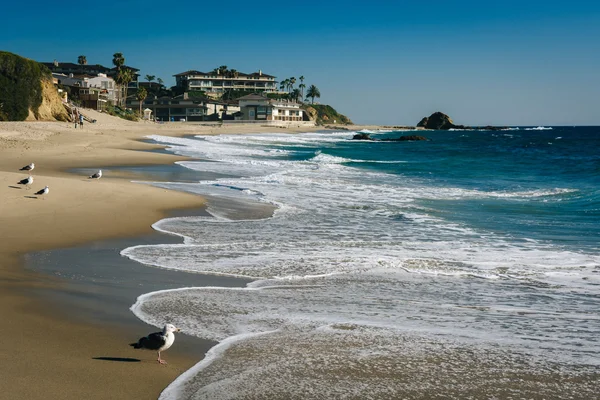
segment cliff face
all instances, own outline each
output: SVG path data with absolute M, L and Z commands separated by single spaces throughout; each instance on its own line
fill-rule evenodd
M 36 114 L 31 107 L 26 120 L 30 121 L 34 120 L 47 121 L 69 121 L 69 116 L 65 108 L 54 84 L 50 81 L 46 79 L 42 79 L 41 83 L 42 89 L 42 103 L 38 108 Z
M 67 120 L 68 116 L 53 84 L 50 71 L 41 64 L 8 52 L 0 51 L 0 121 L 47 120 Z

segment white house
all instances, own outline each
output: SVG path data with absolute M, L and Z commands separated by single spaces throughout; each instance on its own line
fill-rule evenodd
M 84 78 L 82 85 L 83 87 L 96 88 L 106 91 L 106 96 L 109 102 L 116 103 L 117 98 L 117 94 L 116 85 L 114 79 L 100 72 L 97 77 L 88 77 Z
M 293 122 L 303 121 L 305 111 L 300 108 L 300 104 L 296 102 L 287 100 L 278 100 L 270 99 L 260 95 L 255 94 L 251 94 L 238 99 L 241 113 L 241 120 L 258 121 L 295 121 Z

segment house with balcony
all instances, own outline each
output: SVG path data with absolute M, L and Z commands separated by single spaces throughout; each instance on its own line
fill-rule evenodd
M 192 70 L 174 75 L 176 82 L 176 86 L 180 88 L 184 91 L 203 91 L 209 96 L 213 97 L 222 95 L 226 91 L 230 89 L 248 91 L 260 93 L 278 93 L 276 78 L 260 71 L 248 74 L 232 70 L 222 73 L 218 70 L 207 72 L 203 72 Z
M 113 78 L 109 77 L 105 74 L 100 73 L 95 77 L 87 77 L 83 79 L 82 86 L 84 87 L 101 89 L 106 96 L 107 100 L 113 104 L 116 104 L 117 96 L 117 86 Z
M 304 120 L 304 111 L 297 102 L 286 100 L 280 100 L 270 99 L 259 94 L 252 94 L 238 98 L 241 115 L 236 117 L 237 120 L 250 121 L 275 121 L 300 122 Z
M 143 101 L 142 108 L 151 110 L 151 113 L 157 121 L 170 122 L 180 122 L 203 121 L 207 119 L 208 113 L 207 98 L 189 97 L 185 92 L 183 95 L 172 97 L 159 97 L 147 98 Z M 127 99 L 127 106 L 135 110 L 140 109 L 140 101 L 131 97 Z

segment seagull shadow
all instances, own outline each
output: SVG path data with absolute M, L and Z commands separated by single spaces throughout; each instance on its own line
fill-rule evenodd
M 141 362 L 141 360 L 139 359 L 134 358 L 116 357 L 94 357 L 91 359 L 98 360 L 106 361 L 121 362 Z
M 17 189 L 22 189 L 24 188 L 10 185 L 11 186 L 7 186 L 10 188 Z
M 38 199 L 38 197 L 36 196 L 23 196 L 26 198 L 34 199 Z

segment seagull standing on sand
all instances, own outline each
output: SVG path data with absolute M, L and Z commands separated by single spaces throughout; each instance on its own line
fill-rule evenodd
M 35 193 L 35 195 L 43 196 L 44 195 L 48 194 L 49 190 L 49 187 L 47 186 L 45 186 L 45 188 L 40 190 Z
M 35 168 L 35 164 L 33 163 L 31 163 L 27 165 L 19 169 L 19 170 L 24 171 L 30 171 L 34 169 Z
M 157 351 L 158 355 L 157 361 L 161 364 L 167 364 L 166 361 L 161 359 L 160 353 L 170 348 L 174 342 L 175 338 L 174 332 L 180 332 L 180 330 L 171 324 L 166 324 L 161 332 L 152 333 L 145 337 L 140 338 L 136 343 L 129 344 L 136 349 L 145 349 Z
M 102 176 L 102 170 L 98 170 L 98 172 L 97 172 L 92 175 L 87 178 L 89 179 L 100 179 Z
M 25 185 L 27 190 L 29 190 L 30 189 L 29 184 L 30 186 L 33 182 L 33 178 L 31 175 L 27 178 L 23 179 L 18 182 L 18 184 Z

